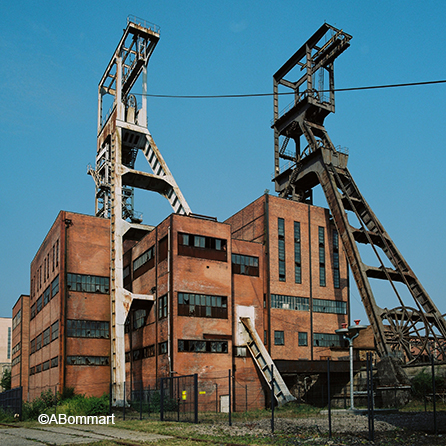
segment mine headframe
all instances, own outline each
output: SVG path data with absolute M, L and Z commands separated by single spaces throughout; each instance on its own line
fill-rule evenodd
M 123 265 L 123 243 L 127 240 L 137 241 L 153 229 L 153 226 L 143 225 L 141 215 L 134 210 L 134 188 L 158 193 L 167 199 L 175 213 L 189 215 L 191 210 L 161 154 L 148 129 L 147 116 L 147 65 L 160 36 L 159 27 L 135 17 L 129 17 L 121 39 L 99 83 L 98 94 L 98 127 L 96 160 L 94 168 L 89 165 L 88 172 L 95 180 L 95 194 L 96 216 L 110 219 L 111 245 L 110 264 L 110 318 L 112 399 L 115 406 L 125 404 L 125 344 L 124 325 L 132 309 L 150 309 L 156 299 L 155 295 L 135 294 L 124 288 L 124 279 L 128 274 Z M 139 152 L 142 152 L 152 172 L 137 170 L 135 164 Z M 139 80 L 141 87 L 141 105 L 136 98 L 137 93 L 131 92 Z
M 373 329 L 377 350 L 381 356 L 396 355 L 406 364 L 429 360 L 432 355 L 437 362 L 446 362 L 446 321 L 360 192 L 347 167 L 348 153 L 333 145 L 324 126 L 324 119 L 330 112 L 334 112 L 334 61 L 350 44 L 351 36 L 325 23 L 274 75 L 274 118 L 272 126 L 274 130 L 274 174 L 275 190 L 282 197 L 311 204 L 313 188 L 320 184 L 327 200 L 336 230 L 341 238 L 348 261 L 370 323 Z M 279 113 L 280 87 L 293 90 L 295 100 Z M 372 290 L 371 279 L 387 283 L 390 287 L 385 292 L 380 285 L 380 299 L 386 306 L 382 308 L 377 303 Z M 376 261 L 376 265 L 367 265 L 361 258 L 359 244 L 366 246 Z M 304 73 L 295 81 L 284 79 L 296 71 Z M 288 149 L 288 144 L 291 139 L 295 142 L 295 149 Z M 328 90 L 325 86 L 324 76 L 328 78 Z

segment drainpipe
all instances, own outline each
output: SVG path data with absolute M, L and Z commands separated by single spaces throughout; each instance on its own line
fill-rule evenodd
M 311 359 L 313 362 L 314 356 L 314 345 L 313 322 L 313 295 L 312 272 L 312 254 L 311 256 L 312 251 L 311 246 L 312 248 L 311 229 L 311 205 L 308 205 L 308 230 L 309 250 L 308 248 L 309 256 L 309 286 L 310 290 L 309 297 L 310 322 L 310 343 Z
M 271 281 L 270 272 L 270 249 L 269 218 L 269 195 L 265 193 L 265 239 L 266 269 L 266 279 L 267 283 L 266 290 L 266 297 L 267 319 L 267 351 L 271 356 L 271 292 L 270 279 Z
M 67 284 L 68 264 L 68 230 L 73 224 L 71 219 L 64 218 L 63 222 L 65 223 L 64 238 L 64 284 L 63 288 L 64 294 L 62 298 L 63 313 L 61 316 L 61 322 L 63 322 L 60 332 L 60 336 L 63 336 L 63 351 L 61 357 L 62 360 L 60 365 L 62 368 L 62 374 L 61 387 L 60 391 L 62 392 L 65 387 L 66 381 L 66 360 L 67 354 L 66 350 L 67 340 L 66 330 L 67 320 L 67 310 L 68 288 Z
M 167 261 L 168 268 L 167 293 L 168 300 L 167 304 L 167 308 L 168 314 L 167 313 L 168 325 L 168 358 L 169 376 L 172 376 L 173 368 L 172 352 L 173 350 L 172 331 L 173 317 L 172 306 L 173 302 L 171 285 L 172 277 L 171 271 L 172 267 L 171 245 L 172 241 L 171 233 L 172 221 L 172 213 L 170 219 L 170 224 L 168 228 L 168 232 L 167 249 L 168 249 L 167 256 L 168 256 Z

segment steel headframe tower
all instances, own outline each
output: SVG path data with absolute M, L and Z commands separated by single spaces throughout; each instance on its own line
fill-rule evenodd
M 445 320 L 360 192 L 347 168 L 348 154 L 333 145 L 324 126 L 324 119 L 331 112 L 335 112 L 334 93 L 334 60 L 349 47 L 351 36 L 344 32 L 325 23 L 274 75 L 274 118 L 273 125 L 275 140 L 275 170 L 274 175 L 275 189 L 280 196 L 298 201 L 312 202 L 312 188 L 320 184 L 325 194 L 337 231 L 341 237 L 346 255 L 374 333 L 377 349 L 381 356 L 396 355 L 406 363 L 412 363 L 433 356 L 438 362 L 446 362 L 446 324 Z M 376 303 L 370 282 L 370 278 L 386 280 L 398 301 L 396 308 L 380 308 Z M 279 114 L 279 87 L 293 90 L 295 100 Z M 376 266 L 367 265 L 362 260 L 358 246 L 359 242 L 370 247 L 378 262 Z M 406 306 L 401 292 L 407 292 L 412 299 L 412 306 Z M 349 221 L 347 210 L 358 221 L 359 227 L 354 227 Z M 290 139 L 295 141 L 295 150 L 287 149 Z M 295 82 L 285 78 L 297 73 L 299 77 Z M 328 90 L 324 90 L 324 78 L 328 78 Z M 300 145 L 302 135 L 306 144 L 304 148 Z M 386 304 L 392 303 L 386 294 Z
M 130 16 L 122 37 L 99 83 L 98 100 L 98 126 L 97 149 L 95 168 L 89 166 L 88 172 L 95 180 L 96 216 L 110 218 L 111 244 L 110 298 L 111 302 L 111 372 L 113 403 L 118 406 L 124 404 L 125 361 L 124 324 L 132 304 L 139 305 L 155 300 L 153 295 L 136 295 L 124 289 L 123 282 L 123 242 L 126 237 L 137 239 L 154 228 L 142 224 L 142 216 L 134 211 L 134 187 L 157 192 L 167 198 L 176 214 L 191 214 L 190 209 L 154 141 L 147 127 L 147 65 L 160 36 L 158 26 Z M 138 152 L 142 151 L 153 173 L 135 170 L 135 163 Z M 132 89 L 142 73 L 142 98 L 140 108 Z M 110 110 L 104 115 L 103 106 L 105 99 L 109 99 Z

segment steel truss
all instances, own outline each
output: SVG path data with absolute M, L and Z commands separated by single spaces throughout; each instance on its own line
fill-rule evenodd
M 134 188 L 157 192 L 167 199 L 175 213 L 189 215 L 191 211 L 176 182 L 165 162 L 147 127 L 147 65 L 160 36 L 158 27 L 134 17 L 129 17 L 122 37 L 111 59 L 99 84 L 98 97 L 98 135 L 95 167 L 89 166 L 88 172 L 95 180 L 96 216 L 110 219 L 111 241 L 110 295 L 111 307 L 111 371 L 113 403 L 118 406 L 124 404 L 125 360 L 124 325 L 133 304 L 141 308 L 150 308 L 155 299 L 155 295 L 136 295 L 123 288 L 123 243 L 125 239 L 138 240 L 154 228 L 142 224 L 142 215 L 134 210 Z M 136 170 L 135 163 L 137 156 L 141 150 L 153 173 Z M 140 108 L 132 89 L 142 73 L 142 103 Z M 103 111 L 106 98 L 109 99 L 110 108 L 108 112 Z
M 445 320 L 400 252 L 360 192 L 347 167 L 348 154 L 333 145 L 323 125 L 325 117 L 334 110 L 334 83 L 333 62 L 349 45 L 351 36 L 325 23 L 274 75 L 274 122 L 272 126 L 275 136 L 275 169 L 274 178 L 276 190 L 280 196 L 299 201 L 311 202 L 313 188 L 320 183 L 324 192 L 337 230 L 342 240 L 348 261 L 374 334 L 379 355 L 397 355 L 407 364 L 427 360 L 432 354 L 437 362 L 446 362 L 446 324 Z M 377 279 L 388 282 L 396 297 L 398 304 L 393 308 L 382 308 L 377 305 L 369 279 Z M 294 103 L 279 115 L 279 85 L 294 90 Z M 362 261 L 358 244 L 367 246 L 378 262 L 376 266 L 367 265 Z M 329 97 L 324 99 L 324 85 L 320 81 L 317 89 L 314 85 L 319 73 L 324 70 L 328 73 L 329 85 Z M 295 83 L 284 78 L 294 70 L 305 71 Z M 410 306 L 405 303 L 398 283 L 402 283 L 412 299 Z M 356 217 L 359 227 L 354 227 L 349 221 L 348 215 Z M 295 152 L 288 148 L 291 138 L 295 143 Z M 300 141 L 303 135 L 307 145 L 301 150 Z

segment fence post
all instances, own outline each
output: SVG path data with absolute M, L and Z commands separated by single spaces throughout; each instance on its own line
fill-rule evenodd
M 164 421 L 164 378 L 161 378 L 161 380 L 160 387 L 161 385 L 160 392 L 160 421 Z
M 112 413 L 112 382 L 110 382 L 109 391 L 109 415 L 113 414 Z
M 327 378 L 328 404 L 328 408 L 329 428 L 329 439 L 333 438 L 332 437 L 332 428 L 331 407 L 331 399 L 330 378 L 330 358 L 327 358 Z
M 194 374 L 194 423 L 198 424 L 198 374 Z
M 148 411 L 148 415 L 150 418 L 150 396 L 151 394 L 150 389 L 150 385 L 148 385 L 147 395 Z
M 126 401 L 126 383 L 124 380 L 123 387 L 123 420 L 125 420 L 126 410 L 125 411 Z
M 434 425 L 434 434 L 437 435 L 437 428 L 436 399 L 436 395 L 435 376 L 434 355 L 432 353 L 431 357 L 432 371 L 432 378 L 433 398 L 433 405 Z
M 274 370 L 274 364 L 271 364 L 271 430 L 273 434 L 274 432 L 274 373 L 273 368 Z
M 368 420 L 369 436 L 369 440 L 373 442 L 374 440 L 374 400 L 373 377 L 373 367 L 372 354 L 368 352 L 366 358 L 367 360 L 366 365 L 367 387 L 368 412 Z
M 229 426 L 232 426 L 232 422 L 231 415 L 232 407 L 231 388 L 232 385 L 231 380 L 231 369 L 229 369 L 229 383 L 228 381 L 229 387 Z
M 140 420 L 142 420 L 142 416 L 143 396 L 143 383 L 144 382 L 140 381 L 140 390 L 139 394 L 140 398 Z
M 216 413 L 220 412 L 219 411 L 218 400 L 218 383 L 215 384 L 216 388 Z

